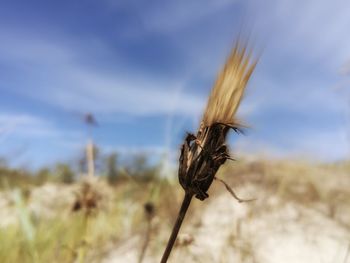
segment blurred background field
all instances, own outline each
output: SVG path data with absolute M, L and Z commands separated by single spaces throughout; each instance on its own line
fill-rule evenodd
M 130 171 L 117 161 L 115 167 L 107 166 L 106 172 L 92 179 L 77 178 L 75 174 L 67 180 L 69 166 L 61 164 L 54 170 L 42 170 L 30 175 L 26 170 L 11 169 L 2 163 L 1 171 L 2 189 L 0 195 L 1 205 L 0 262 L 139 262 L 145 239 L 149 238 L 143 262 L 159 262 L 183 194 L 174 174 L 160 178 L 158 165 L 144 164 L 145 158 L 139 156 L 132 160 L 134 171 Z M 239 203 L 233 199 L 220 182 L 215 181 L 209 193 L 211 198 L 206 202 L 195 201 L 188 216 L 188 220 L 182 230 L 170 262 L 311 262 L 347 262 L 349 256 L 350 224 L 350 188 L 348 176 L 349 163 L 343 162 L 328 164 L 302 161 L 270 160 L 245 156 L 224 166 L 218 175 L 234 188 L 239 197 L 256 198 L 253 202 Z M 147 204 L 153 207 L 150 215 L 143 207 Z

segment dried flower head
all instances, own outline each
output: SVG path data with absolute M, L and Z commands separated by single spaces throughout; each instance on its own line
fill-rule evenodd
M 168 259 L 175 242 L 176 238 L 193 196 L 201 200 L 205 200 L 208 196 L 207 192 L 214 179 L 217 172 L 220 167 L 226 160 L 230 158 L 227 147 L 225 143 L 228 131 L 232 129 L 239 132 L 239 125 L 235 117 L 238 108 L 245 90 L 248 81 L 256 65 L 257 60 L 251 58 L 251 52 L 247 50 L 247 44 L 242 44 L 238 41 L 235 46 L 216 82 L 210 96 L 198 131 L 196 135 L 192 134 L 187 135 L 181 148 L 178 176 L 181 185 L 185 191 L 185 195 L 176 221 L 160 263 L 165 263 Z M 245 200 L 239 199 L 226 183 L 220 180 L 234 197 L 240 202 Z
M 251 60 L 251 51 L 247 52 L 247 45 L 237 42 L 222 71 L 219 75 L 209 98 L 205 112 L 199 129 L 196 136 L 193 134 L 188 134 L 181 149 L 179 168 L 179 179 L 180 183 L 187 193 L 194 195 L 198 199 L 203 200 L 208 197 L 207 191 L 211 184 L 219 167 L 228 159 L 230 159 L 225 141 L 229 129 L 239 130 L 239 124 L 235 119 L 235 115 L 245 90 L 248 81 L 256 65 L 257 60 Z
M 153 203 L 152 202 L 148 202 L 144 204 L 144 211 L 147 218 L 152 218 L 155 214 L 155 207 Z
M 89 179 L 88 178 L 83 180 L 79 183 L 78 187 L 75 192 L 76 197 L 74 203 L 72 207 L 73 212 L 83 211 L 87 215 L 93 215 L 99 211 L 108 209 L 111 201 L 111 195 L 112 195 L 110 187 L 103 181 L 97 178 Z

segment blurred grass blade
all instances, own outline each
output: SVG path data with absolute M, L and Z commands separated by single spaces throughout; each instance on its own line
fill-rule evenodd
M 16 209 L 20 224 L 22 230 L 24 234 L 27 241 L 32 242 L 34 241 L 35 235 L 35 229 L 31 221 L 28 209 L 27 208 L 24 203 L 23 197 L 20 190 L 19 189 L 15 189 L 12 193 L 15 204 Z

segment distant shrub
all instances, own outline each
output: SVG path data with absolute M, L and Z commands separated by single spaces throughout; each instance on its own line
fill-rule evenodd
M 125 169 L 128 174 L 136 179 L 146 181 L 151 181 L 157 178 L 159 174 L 160 167 L 156 164 L 151 164 L 149 160 L 146 155 L 142 154 L 140 154 L 132 156 L 128 163 L 125 165 Z
M 117 162 L 117 154 L 115 153 L 113 153 L 109 155 L 106 160 L 107 172 L 107 178 L 109 183 L 112 184 L 116 183 L 117 179 L 118 179 Z
M 37 184 L 41 185 L 45 183 L 50 180 L 51 180 L 52 176 L 52 174 L 50 170 L 51 169 L 45 168 L 43 168 L 39 170 L 36 174 L 36 180 Z
M 0 188 L 15 187 L 20 187 L 20 188 L 24 187 L 28 185 L 35 184 L 35 179 L 30 172 L 26 171 L 23 169 L 18 169 L 9 167 L 5 164 L 3 162 L 0 166 Z
M 60 163 L 56 165 L 55 172 L 59 181 L 64 183 L 69 184 L 74 182 L 74 173 L 68 164 Z

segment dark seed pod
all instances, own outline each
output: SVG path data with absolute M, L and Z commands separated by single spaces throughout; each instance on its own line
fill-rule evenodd
M 154 216 L 155 212 L 155 207 L 153 203 L 152 202 L 148 202 L 144 204 L 144 209 L 145 213 L 148 218 L 152 218 Z
M 227 146 L 225 144 L 226 135 L 230 127 L 226 126 L 227 125 L 217 123 L 198 132 L 198 137 L 196 137 L 192 134 L 188 134 L 181 149 L 179 171 L 178 175 L 180 184 L 184 188 L 185 192 L 195 195 L 196 199 L 205 200 L 208 196 L 207 192 L 214 179 L 215 175 L 220 167 L 229 157 Z

